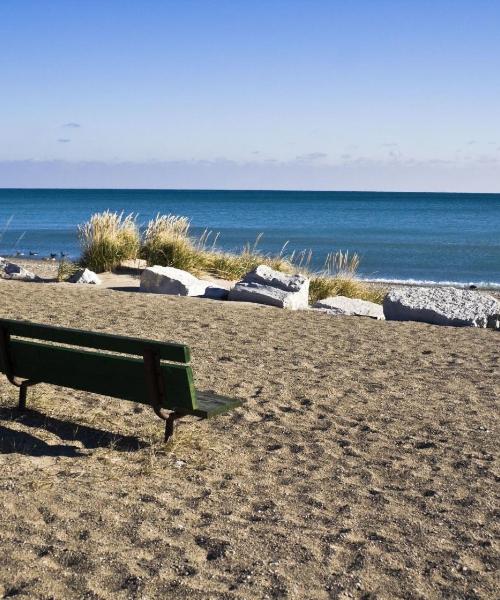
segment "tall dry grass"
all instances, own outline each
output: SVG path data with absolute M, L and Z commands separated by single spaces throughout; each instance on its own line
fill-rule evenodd
M 59 282 L 67 281 L 78 269 L 78 265 L 71 261 L 65 260 L 67 259 L 62 258 L 59 262 L 56 276 L 56 280 Z
M 355 277 L 346 277 L 338 276 L 334 277 L 322 276 L 313 276 L 310 281 L 309 296 L 310 303 L 313 304 L 319 300 L 334 296 L 342 296 L 360 299 L 381 304 L 385 295 L 386 290 L 374 287 L 367 283 Z
M 300 271 L 310 276 L 310 302 L 338 295 L 381 303 L 385 292 L 360 280 L 357 275 L 360 259 L 359 255 L 340 251 L 329 253 L 321 271 L 311 271 L 312 251 L 308 250 L 286 254 L 286 243 L 278 255 L 271 255 L 260 252 L 258 247 L 262 234 L 258 236 L 253 244 L 247 244 L 239 254 L 226 252 L 217 248 L 218 235 L 207 230 L 198 238 L 190 237 L 190 221 L 186 217 L 173 215 L 158 215 L 148 222 L 141 239 L 138 231 L 135 216 L 106 212 L 93 215 L 87 223 L 78 228 L 82 245 L 82 264 L 97 272 L 114 269 L 123 260 L 140 256 L 146 260 L 148 265 L 170 266 L 199 275 L 203 273 L 230 280 L 237 280 L 261 264 L 265 264 L 276 270 L 288 273 Z
M 284 272 L 291 272 L 294 268 L 285 258 L 278 256 L 273 256 L 253 251 L 247 245 L 240 254 L 233 254 L 225 252 L 217 251 L 205 254 L 206 262 L 206 272 L 223 279 L 234 280 L 241 279 L 245 274 L 254 269 L 261 264 L 265 264 L 276 270 Z
M 258 266 L 264 264 L 276 270 L 284 272 L 291 272 L 294 268 L 292 263 L 283 253 L 285 245 L 279 255 L 272 255 L 263 253 L 259 251 L 258 246 L 263 234 L 259 234 L 253 244 L 247 243 L 239 254 L 224 252 L 215 248 L 215 244 L 213 244 L 211 250 L 207 251 L 205 246 L 204 253 L 205 251 L 207 272 L 224 279 L 234 280 L 241 279 L 244 275 Z
M 170 214 L 168 215 L 158 215 L 148 223 L 143 235 L 143 240 L 140 253 L 149 266 L 156 265 L 174 267 L 198 274 L 204 270 L 202 257 L 189 235 L 190 222 L 187 218 Z
M 311 304 L 332 296 L 344 296 L 350 298 L 356 298 L 381 304 L 386 290 L 372 286 L 358 278 L 357 273 L 361 259 L 357 253 L 349 254 L 349 252 L 336 251 L 338 252 L 328 254 L 322 271 L 311 275 L 309 298 Z
M 134 214 L 125 216 L 121 213 L 116 213 L 109 211 L 104 212 L 93 214 L 89 220 L 78 227 L 78 234 L 82 250 L 81 261 L 82 265 L 98 273 L 114 269 L 124 260 L 138 258 L 140 246 L 140 237 Z
M 259 252 L 257 248 L 261 236 L 258 236 L 253 245 L 247 244 L 240 254 L 236 254 L 220 251 L 216 246 L 218 235 L 213 236 L 212 232 L 207 230 L 197 239 L 189 236 L 190 222 L 186 218 L 173 215 L 158 215 L 149 222 L 144 233 L 141 251 L 141 257 L 145 259 L 149 265 L 171 266 L 191 272 L 195 274 L 206 273 L 222 278 L 232 280 L 238 279 L 260 264 L 266 264 L 278 270 L 291 270 L 291 264 L 281 256 L 270 256 Z

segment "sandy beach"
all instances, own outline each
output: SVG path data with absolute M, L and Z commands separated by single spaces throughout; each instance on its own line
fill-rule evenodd
M 495 598 L 497 551 L 494 520 L 498 479 L 495 472 L 500 361 L 498 333 L 490 330 L 460 329 L 280 310 L 261 306 L 121 292 L 94 287 L 0 281 L 0 316 L 190 344 L 197 388 L 244 400 L 242 408 L 210 421 L 182 420 L 171 444 L 162 444 L 162 424 L 149 409 L 122 401 L 43 385 L 30 389 L 28 414 L 19 419 L 13 409 L 17 391 L 1 376 L 1 532 L 0 591 L 4 597 L 113 599 L 120 598 L 312 598 Z
M 0 2 L 1 83 L 0 150 L 0 600 L 500 600 L 500 473 L 498 469 L 500 377 L 500 126 L 499 111 L 500 1 L 470 2 L 210 2 L 206 1 Z

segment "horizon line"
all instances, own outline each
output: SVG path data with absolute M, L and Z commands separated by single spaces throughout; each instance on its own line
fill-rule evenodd
M 81 186 L 75 187 L 43 186 L 30 187 L 18 186 L 0 186 L 0 191 L 17 191 L 28 190 L 32 191 L 43 190 L 72 191 L 137 191 L 190 192 L 223 192 L 232 193 L 236 192 L 243 193 L 247 192 L 266 193 L 272 192 L 279 193 L 294 193 L 341 194 L 413 194 L 455 195 L 493 195 L 500 196 L 500 192 L 434 191 L 398 190 L 355 189 L 329 190 L 286 188 L 275 189 L 269 188 L 226 188 L 208 187 L 178 188 L 136 187 L 85 187 Z

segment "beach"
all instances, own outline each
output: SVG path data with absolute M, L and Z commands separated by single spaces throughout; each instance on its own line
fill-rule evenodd
M 500 2 L 164 2 L 0 2 L 2 65 L 0 187 L 0 600 L 497 600 L 500 596 L 499 456 L 500 342 L 500 127 L 499 110 Z
M 148 407 L 42 384 L 29 390 L 27 415 L 18 419 L 14 410 L 17 391 L 1 376 L 1 529 L 3 557 L 0 563 L 0 590 L 4 595 L 34 598 L 314 598 L 495 598 L 497 557 L 495 514 L 497 482 L 495 471 L 500 363 L 497 331 L 477 329 L 440 327 L 418 323 L 384 322 L 305 311 L 292 312 L 256 305 L 123 292 L 91 286 L 22 283 L 0 280 L 0 316 L 78 328 L 185 343 L 191 347 L 197 389 L 243 400 L 242 408 L 212 420 L 183 419 L 171 444 L 162 444 L 162 424 Z

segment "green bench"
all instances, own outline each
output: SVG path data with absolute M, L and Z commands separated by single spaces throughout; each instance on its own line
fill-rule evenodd
M 187 415 L 209 418 L 237 407 L 242 402 L 218 396 L 197 397 L 190 365 L 190 349 L 185 345 L 52 326 L 0 318 L 0 369 L 12 384 L 19 387 L 19 409 L 24 412 L 28 387 L 40 383 L 56 385 L 151 405 L 157 416 L 166 421 L 165 441 L 174 433 L 174 419 Z

